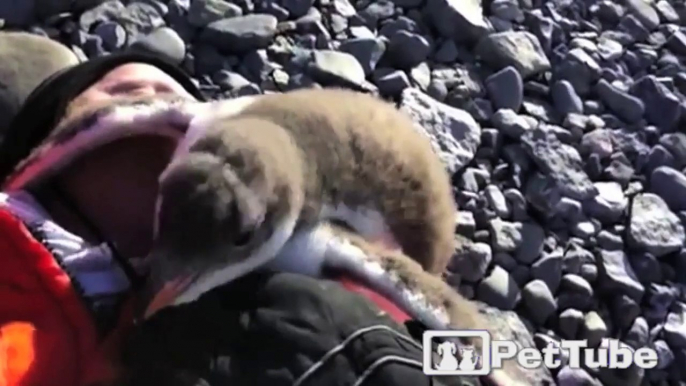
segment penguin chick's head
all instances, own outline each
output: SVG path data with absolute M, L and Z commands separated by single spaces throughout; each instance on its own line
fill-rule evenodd
M 209 152 L 197 151 L 188 153 L 172 161 L 160 178 L 154 244 L 148 259 L 150 273 L 147 286 L 143 291 L 140 305 L 144 307 L 146 318 L 162 308 L 195 300 L 204 292 L 245 274 L 263 263 L 254 261 L 251 257 L 256 247 L 270 235 L 267 217 L 267 204 L 262 194 L 251 189 L 249 184 L 243 181 L 232 165 L 217 155 Z

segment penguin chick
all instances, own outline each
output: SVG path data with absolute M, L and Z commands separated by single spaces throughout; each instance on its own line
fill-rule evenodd
M 149 309 L 149 314 L 169 303 L 178 304 L 194 300 L 204 292 L 261 266 L 274 257 L 296 229 L 325 220 L 343 223 L 367 239 L 393 239 L 407 255 L 433 274 L 442 274 L 454 250 L 454 220 L 456 212 L 449 177 L 427 138 L 416 130 L 411 119 L 389 104 L 369 95 L 345 90 L 325 89 L 309 89 L 257 97 L 238 110 L 222 117 L 220 101 L 212 118 L 191 125 L 172 162 L 161 176 L 157 238 L 151 257 L 152 275 L 150 296 L 167 286 Z

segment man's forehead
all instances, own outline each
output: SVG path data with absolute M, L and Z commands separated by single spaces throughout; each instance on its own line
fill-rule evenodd
M 144 63 L 135 63 L 125 63 L 115 68 L 106 74 L 98 83 L 105 83 L 118 82 L 127 79 L 156 80 L 163 80 L 172 83 L 177 83 L 174 78 L 158 68 L 152 65 Z

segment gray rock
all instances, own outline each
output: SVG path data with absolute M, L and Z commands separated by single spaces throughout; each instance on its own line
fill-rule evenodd
M 179 64 L 184 60 L 186 52 L 185 43 L 177 33 L 173 29 L 166 27 L 162 27 L 143 37 L 132 43 L 131 48 L 155 54 L 163 57 L 172 63 Z
M 564 79 L 569 81 L 573 86 L 578 95 L 583 96 L 588 95 L 591 90 L 592 85 L 600 78 L 601 68 L 597 61 L 581 48 L 574 48 L 568 52 L 560 62 L 554 69 L 554 75 L 556 79 Z
M 636 17 L 639 21 L 649 32 L 657 28 L 660 24 L 660 20 L 657 11 L 653 8 L 652 4 L 647 2 L 643 0 L 626 0 L 626 4 L 628 11 Z
M 314 4 L 314 0 L 280 0 L 279 3 L 282 7 L 288 11 L 290 18 L 299 18 L 307 14 Z
M 642 312 L 639 304 L 627 295 L 620 295 L 622 296 L 615 297 L 611 304 L 613 317 L 613 321 L 616 327 L 625 330 L 629 328 L 640 314 Z
M 602 36 L 598 41 L 597 47 L 599 56 L 606 61 L 615 61 L 619 59 L 622 55 L 624 51 L 622 44 L 613 39 L 606 36 Z
M 534 262 L 531 267 L 531 275 L 533 278 L 542 280 L 553 293 L 557 292 L 562 277 L 563 255 L 562 250 L 557 250 L 543 254 L 541 258 Z
M 675 357 L 673 352 L 667 343 L 663 340 L 659 340 L 652 343 L 652 348 L 657 352 L 658 356 L 658 362 L 657 369 L 665 369 L 671 365 L 674 361 Z
M 604 288 L 609 291 L 618 291 L 626 294 L 639 303 L 645 291 L 644 286 L 639 282 L 625 252 L 621 250 L 615 251 L 609 251 L 601 250 L 599 253 L 599 266 L 601 283 Z
M 517 250 L 522 243 L 523 239 L 522 234 L 522 224 L 504 221 L 498 218 L 494 218 L 489 223 L 491 242 L 495 252 L 513 252 Z
M 605 104 L 610 109 L 621 119 L 628 123 L 636 123 L 643 117 L 645 110 L 644 102 L 622 90 L 615 87 L 604 79 L 601 79 L 596 86 L 596 91 L 600 98 Z
M 560 283 L 558 294 L 558 308 L 563 309 L 572 308 L 582 310 L 588 310 L 593 303 L 594 291 L 588 281 L 581 276 L 573 274 L 566 274 L 559 279 Z
M 650 190 L 662 198 L 670 208 L 675 211 L 681 211 L 686 210 L 686 177 L 683 173 L 668 166 L 662 166 L 655 169 L 650 176 Z
M 583 113 L 583 102 L 574 89 L 573 85 L 568 80 L 559 80 L 552 85 L 551 92 L 552 100 L 553 100 L 556 111 L 563 116 L 571 113 L 575 113 L 579 114 Z
M 579 200 L 584 200 L 595 196 L 597 192 L 583 168 L 581 157 L 576 149 L 560 142 L 554 134 L 541 128 L 527 131 L 521 138 L 524 148 L 538 166 L 540 170 L 548 176 L 556 185 L 562 195 Z
M 558 320 L 559 330 L 565 338 L 573 340 L 576 339 L 579 330 L 584 322 L 584 315 L 581 311 L 571 308 L 569 308 L 560 313 Z
M 555 300 L 552 293 L 546 284 L 541 280 L 533 280 L 523 287 L 521 294 L 523 303 L 528 310 L 530 317 L 535 323 L 542 324 L 554 313 L 557 307 Z
M 431 44 L 426 38 L 418 34 L 406 31 L 399 31 L 392 35 L 388 47 L 387 53 L 390 59 L 397 68 L 404 69 L 409 69 L 417 65 L 426 60 L 431 50 Z
M 495 265 L 492 272 L 482 281 L 478 284 L 476 292 L 476 299 L 484 302 L 492 306 L 502 310 L 513 310 L 520 297 L 520 288 L 507 271 Z
M 492 339 L 514 341 L 520 348 L 535 348 L 536 346 L 531 332 L 531 328 L 513 311 L 503 311 L 477 302 L 480 311 L 486 320 L 492 332 Z M 512 366 L 513 374 L 507 374 L 527 385 L 549 385 L 554 384 L 550 371 L 544 366 L 533 369 L 525 369 L 520 366 Z
M 671 5 L 669 1 L 665 0 L 660 0 L 655 3 L 655 8 L 658 13 L 661 20 L 665 22 L 672 23 L 679 23 L 680 19 L 679 15 L 672 5 Z
M 276 33 L 277 22 L 277 18 L 271 15 L 261 14 L 253 14 L 251 15 L 240 16 L 218 20 L 211 23 L 206 26 L 199 36 L 200 41 L 214 46 L 221 51 L 230 54 L 238 54 L 257 49 L 265 48 L 270 44 Z
M 608 329 L 604 321 L 596 311 L 591 311 L 585 315 L 583 324 L 581 330 L 581 335 L 582 339 L 588 339 L 588 347 L 597 347 L 601 342 L 602 338 L 606 337 L 608 333 Z
M 673 130 L 679 122 L 681 118 L 683 108 L 679 99 L 675 93 L 663 84 L 653 75 L 648 75 L 633 83 L 629 90 L 631 94 L 640 99 L 645 107 L 645 117 L 648 122 L 655 125 L 664 132 L 669 132 Z
M 102 40 L 103 47 L 108 51 L 115 51 L 123 47 L 127 41 L 127 33 L 123 26 L 116 22 L 107 21 L 97 25 L 93 31 L 94 35 L 99 36 Z
M 669 210 L 664 200 L 655 194 L 651 193 L 643 193 L 634 197 L 631 207 L 631 217 L 628 229 L 628 241 L 632 247 L 648 252 L 658 257 L 677 251 L 683 247 L 686 236 L 683 226 L 677 216 Z
M 404 90 L 401 96 L 400 109 L 409 115 L 414 121 L 419 131 L 427 135 L 430 139 L 434 149 L 442 160 L 451 174 L 461 169 L 472 160 L 481 141 L 481 126 L 466 112 L 439 102 L 416 89 L 409 88 Z
M 491 101 L 495 109 L 509 109 L 516 112 L 520 109 L 523 101 L 523 81 L 519 72 L 512 66 L 508 66 L 490 76 L 484 81 Z
M 426 13 L 428 19 L 442 36 L 449 39 L 453 39 L 459 42 L 474 42 L 486 35 L 491 31 L 491 26 L 483 15 L 481 0 L 428 0 L 426 4 Z
M 584 203 L 584 209 L 587 214 L 599 220 L 604 223 L 609 224 L 617 222 L 625 212 L 628 206 L 629 201 L 624 192 L 620 184 L 616 182 L 597 182 L 593 184 L 598 192 L 597 195 Z
M 600 386 L 603 384 L 593 377 L 585 370 L 581 368 L 572 368 L 568 366 L 565 366 L 561 368 L 556 377 L 557 383 L 560 386 Z
M 496 69 L 500 69 L 509 66 L 515 67 L 524 79 L 541 73 L 550 70 L 551 66 L 550 62 L 543 51 L 537 37 L 529 32 L 519 31 L 508 31 L 491 34 L 481 39 L 475 49 L 476 54 L 489 65 Z
M 163 17 L 163 10 L 153 4 L 148 2 L 132 1 L 127 4 L 125 9 L 116 14 L 115 20 L 122 25 L 127 32 L 129 36 L 135 37 L 141 34 L 147 34 L 165 25 L 165 21 Z
M 686 304 L 679 302 L 673 311 L 668 314 L 663 330 L 665 338 L 670 347 L 681 348 L 686 347 Z
M 397 97 L 407 88 L 411 87 L 411 83 L 409 78 L 406 73 L 400 70 L 395 70 L 387 68 L 378 68 L 373 72 L 372 77 L 373 82 L 378 88 L 380 94 L 384 96 Z
M 513 22 L 522 23 L 525 19 L 523 11 L 521 9 L 517 0 L 495 0 L 490 4 L 490 9 L 491 13 L 500 19 Z
M 190 3 L 187 18 L 188 22 L 193 26 L 198 28 L 202 28 L 213 22 L 226 18 L 230 18 L 242 15 L 242 11 L 239 6 L 223 0 L 195 0 Z
M 515 258 L 521 263 L 526 264 L 530 264 L 540 257 L 543 250 L 545 238 L 545 231 L 541 226 L 533 222 L 526 222 L 521 224 L 521 227 L 519 231 L 521 236 L 521 240 L 515 254 Z
M 375 38 L 352 38 L 342 42 L 338 49 L 342 52 L 345 52 L 355 57 L 362 67 L 365 75 L 370 75 L 375 68 L 377 64 L 386 50 L 386 46 L 383 40 Z
M 582 156 L 587 156 L 593 154 L 597 154 L 601 159 L 609 157 L 613 152 L 614 148 L 613 143 L 613 137 L 611 131 L 606 129 L 596 129 L 583 135 L 580 150 Z
M 641 317 L 637 317 L 632 324 L 625 336 L 624 341 L 626 343 L 635 349 L 646 346 L 650 338 L 649 334 L 649 327 L 647 321 Z
M 477 242 L 475 243 L 468 239 L 457 236 L 459 238 L 455 253 L 450 264 L 449 270 L 460 275 L 462 279 L 471 282 L 477 282 L 483 278 L 492 260 L 492 254 L 491 247 L 487 244 Z
M 312 53 L 311 60 L 308 67 L 308 72 L 316 82 L 326 85 L 344 85 L 357 86 L 362 85 L 365 81 L 365 74 L 363 69 L 359 62 L 351 55 L 346 53 L 330 50 L 317 50 Z
M 659 142 L 674 158 L 675 166 L 680 168 L 686 165 L 686 134 L 679 132 L 666 134 L 661 136 Z
M 476 230 L 476 225 L 473 213 L 468 211 L 459 210 L 457 216 L 455 228 L 456 234 L 472 239 L 474 238 L 474 234 Z
M 89 31 L 97 24 L 103 22 L 116 20 L 121 15 L 126 14 L 126 7 L 120 0 L 108 0 L 82 13 L 79 19 L 79 24 L 82 30 Z
M 499 130 L 508 137 L 514 138 L 518 138 L 533 127 L 528 122 L 524 117 L 519 115 L 514 111 L 510 109 L 500 109 L 495 112 L 491 118 L 491 121 L 495 128 Z

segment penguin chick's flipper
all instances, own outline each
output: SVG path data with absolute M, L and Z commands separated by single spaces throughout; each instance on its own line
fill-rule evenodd
M 301 157 L 289 134 L 277 125 L 257 118 L 224 119 L 208 123 L 189 144 L 183 144 L 188 151 L 179 152 L 161 175 L 153 247 L 148 259 L 150 270 L 149 281 L 142 297 L 139 312 L 145 310 L 146 318 L 165 306 L 190 302 L 211 289 L 248 273 L 274 257 L 291 235 L 296 224 L 303 200 L 303 176 L 299 174 Z
M 395 302 L 410 315 L 431 329 L 460 329 L 489 330 L 488 323 L 479 311 L 476 305 L 462 296 L 440 278 L 427 272 L 415 261 L 401 252 L 387 248 L 381 245 L 371 243 L 356 234 L 336 225 L 326 224 L 329 229 L 329 239 L 322 263 L 324 276 L 329 272 L 344 271 Z M 526 385 L 525 377 L 513 360 L 505 360 L 503 369 L 494 369 L 487 379 L 495 385 L 506 386 Z M 480 340 L 467 341 L 481 351 Z

